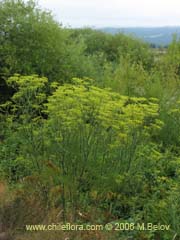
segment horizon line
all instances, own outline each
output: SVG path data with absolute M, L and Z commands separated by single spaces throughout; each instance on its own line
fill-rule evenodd
M 77 29 L 75 28 L 79 29 L 77 28 L 93 28 L 97 29 L 108 28 L 115 28 L 113 29 L 122 28 L 180 28 L 180 25 L 167 25 L 151 26 L 139 26 L 141 25 L 133 26 L 107 26 L 109 25 L 105 26 L 98 26 L 92 25 L 76 26 L 66 25 L 62 24 L 63 27 L 73 28 Z

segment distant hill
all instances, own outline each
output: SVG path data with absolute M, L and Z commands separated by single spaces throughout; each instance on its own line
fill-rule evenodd
M 120 28 L 110 27 L 106 27 L 104 28 L 100 28 L 101 31 L 113 34 L 120 33 L 124 33 L 129 35 L 133 35 L 151 44 L 155 44 L 157 46 L 164 46 L 169 45 L 169 44 L 172 40 L 173 34 L 177 34 L 178 37 L 180 37 L 180 27 L 136 27 Z

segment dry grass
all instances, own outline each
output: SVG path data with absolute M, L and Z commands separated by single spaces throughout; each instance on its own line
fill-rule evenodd
M 5 194 L 6 190 L 6 187 L 5 183 L 1 182 L 0 183 L 0 197 L 1 197 Z
M 124 240 L 126 239 L 121 239 L 112 232 L 111 233 L 95 232 L 87 231 L 89 232 L 72 232 L 68 233 L 64 232 L 43 232 L 31 233 L 22 235 L 18 235 L 15 239 L 16 240 L 41 240 L 39 239 L 48 240 Z
M 0 211 L 2 230 L 0 230 L 4 232 L 9 233 L 13 236 L 12 240 L 41 240 L 39 239 L 48 240 L 109 240 L 113 240 L 120 239 L 113 232 L 93 231 L 47 231 L 29 232 L 25 231 L 25 225 L 40 224 L 48 225 L 49 224 L 62 222 L 62 209 L 58 208 L 53 208 L 47 209 L 43 200 L 38 192 L 34 192 L 28 186 L 24 189 L 14 189 L 9 190 L 8 185 L 4 182 L 0 182 Z M 87 213 L 82 213 L 89 219 L 83 219 L 80 215 L 78 221 L 83 222 L 93 222 L 93 218 L 95 220 L 98 214 L 97 209 Z M 73 216 L 69 213 L 67 217 L 69 222 L 73 222 Z

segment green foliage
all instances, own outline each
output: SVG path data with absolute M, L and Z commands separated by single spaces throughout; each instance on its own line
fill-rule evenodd
M 140 96 L 138 97 L 146 96 L 148 82 L 149 76 L 147 72 L 145 70 L 142 64 L 134 63 L 132 63 L 130 55 L 125 56 L 127 57 L 122 57 L 119 64 L 118 64 L 113 72 L 111 77 L 110 79 L 106 81 L 106 85 L 109 86 L 115 91 L 125 95 L 132 96 Z M 150 95 L 149 97 L 150 97 L 154 95 Z
M 43 100 L 41 92 L 47 80 L 43 78 L 38 78 L 35 76 L 15 76 L 8 80 L 9 84 L 18 86 L 18 90 L 12 98 L 12 114 L 18 114 L 15 136 L 20 141 L 19 152 L 15 161 L 19 161 L 19 155 L 31 161 L 36 170 L 42 172 L 44 163 L 43 156 L 50 160 L 62 170 L 62 176 L 59 176 L 59 183 L 63 184 L 65 190 L 70 192 L 76 200 L 77 194 L 82 188 L 81 183 L 84 182 L 83 188 L 87 190 L 93 188 L 100 190 L 98 186 L 102 186 L 110 190 L 113 182 L 120 173 L 128 171 L 134 163 L 136 148 L 145 141 L 149 141 L 159 128 L 160 129 L 162 124 L 158 117 L 158 105 L 155 99 L 149 100 L 142 98 L 133 98 L 127 97 L 114 93 L 107 89 L 101 89 L 93 86 L 90 79 L 73 79 L 73 84 L 66 84 L 57 88 L 53 95 L 48 98 L 47 109 L 42 111 L 48 116 L 48 120 L 39 119 L 34 115 L 41 116 L 37 110 L 41 105 Z M 109 166 L 114 170 L 113 175 L 108 173 Z
M 54 76 L 53 72 L 55 68 L 59 67 L 60 62 L 65 44 L 65 31 L 61 29 L 60 25 L 54 21 L 50 13 L 40 10 L 33 1 L 28 1 L 26 4 L 22 1 L 17 0 L 13 1 L 6 0 L 1 2 L 1 12 L 0 16 L 1 30 L 2 32 L 1 37 L 2 59 L 5 65 L 1 67 L 8 69 L 8 74 L 16 73 L 27 74 L 37 73 L 41 75 L 45 75 L 52 78 Z M 1 72 L 4 70 L 2 68 Z
M 50 12 L 41 10 L 34 1 L 12 0 L 2 0 L 0 4 L 0 118 L 0 181 L 0 195 L 4 190 L 4 181 L 8 182 L 12 196 L 4 198 L 0 203 L 0 212 L 4 219 L 3 223 L 11 221 L 12 230 L 29 221 L 36 224 L 42 219 L 48 223 L 53 221 L 66 220 L 76 223 L 93 223 L 123 222 L 163 224 L 171 224 L 171 231 L 131 231 L 112 233 L 111 239 L 136 239 L 141 240 L 178 239 L 179 235 L 180 183 L 180 139 L 179 135 L 180 127 L 180 103 L 179 99 L 180 89 L 179 65 L 180 47 L 179 40 L 175 38 L 167 50 L 163 49 L 150 49 L 148 45 L 132 37 L 121 34 L 111 35 L 90 29 L 66 29 L 54 20 Z M 109 239 L 107 233 L 101 235 L 75 236 L 79 239 Z M 18 209 L 18 222 L 14 223 L 15 217 L 13 209 Z M 45 215 L 51 216 L 55 213 L 56 217 L 46 220 Z M 36 211 L 40 212 L 38 219 L 34 215 Z M 31 208 L 35 207 L 31 216 Z M 28 210 L 26 215 L 24 205 Z
M 86 45 L 86 49 L 85 53 L 89 55 L 100 53 L 103 53 L 106 57 L 108 61 L 117 62 L 118 62 L 121 57 L 126 57 L 128 54 L 130 57 L 132 62 L 143 63 L 143 65 L 149 68 L 152 62 L 152 56 L 149 48 L 148 45 L 135 38 L 126 36 L 122 34 L 111 35 L 97 30 L 88 29 L 84 29 L 76 30 L 72 31 L 72 35 L 71 33 L 73 39 L 84 39 Z
M 176 69 L 176 73 L 179 74 L 180 68 L 179 70 L 180 64 L 180 59 L 179 55 L 180 49 L 180 42 L 176 35 L 174 35 L 173 40 L 169 47 L 168 48 L 167 54 L 166 58 L 169 64 L 174 66 Z
M 0 40 L 0 84 L 7 90 L 4 80 L 8 77 L 16 73 L 28 75 L 29 74 L 36 74 L 48 77 L 50 80 L 55 79 L 64 80 L 62 75 L 64 66 L 63 58 L 65 57 L 65 41 L 67 37 L 67 33 L 52 17 L 51 13 L 41 10 L 34 1 L 23 2 L 22 0 L 4 0 L 0 2 L 0 27 L 1 31 Z M 1 95 L 1 98 L 7 97 Z
M 106 211 L 117 218 L 121 217 L 125 222 L 130 218 L 134 221 L 152 222 L 156 219 L 163 224 L 172 224 L 173 234 L 178 234 L 178 215 L 173 211 L 172 203 L 176 202 L 178 207 L 179 158 L 169 151 L 163 153 L 160 146 L 156 140 L 162 133 L 164 125 L 160 118 L 158 100 L 153 98 L 133 97 L 120 95 L 108 89 L 98 88 L 93 85 L 93 80 L 87 78 L 83 79 L 76 78 L 72 79 L 72 83 L 59 86 L 54 82 L 51 89 L 55 89 L 50 96 L 46 99 L 44 92 L 47 79 L 34 76 L 24 76 L 16 75 L 8 79 L 7 83 L 17 89 L 10 102 L 1 105 L 1 109 L 7 114 L 2 121 L 6 127 L 4 144 L 0 151 L 0 162 L 1 170 L 9 180 L 17 182 L 30 177 L 37 178 L 38 186 L 37 190 L 41 196 L 42 201 L 50 208 L 59 206 L 63 207 L 63 214 L 64 220 L 68 217 L 67 213 L 71 211 L 75 222 L 78 215 L 78 209 L 86 209 L 88 205 L 97 207 L 102 211 Z M 174 110 L 171 115 L 178 118 L 178 110 Z M 140 233 L 134 232 L 134 237 L 138 237 Z M 172 233 L 167 233 L 167 238 L 172 236 Z M 107 220 L 102 216 L 101 222 Z M 168 213 L 172 208 L 172 215 Z M 27 186 L 27 181 L 23 187 Z M 151 236 L 156 237 L 156 233 Z M 147 232 L 146 237 L 150 236 Z
M 41 138 L 39 139 L 37 135 L 33 136 L 33 133 L 37 131 L 37 127 L 39 130 L 41 126 L 41 119 L 42 115 L 41 112 L 43 108 L 43 103 L 46 99 L 46 95 L 44 91 L 47 80 L 46 78 L 40 78 L 35 75 L 29 76 L 25 76 L 15 75 L 7 80 L 7 84 L 13 86 L 17 91 L 12 97 L 10 101 L 0 105 L 2 111 L 7 114 L 7 117 L 3 119 L 3 124 L 5 128 L 4 132 L 2 132 L 4 140 L 0 150 L 1 156 L 1 166 L 6 169 L 5 171 L 10 179 L 18 179 L 29 174 L 33 165 L 39 166 L 36 157 L 30 159 L 29 152 L 34 150 L 34 155 L 39 152 L 41 142 Z M 39 145 L 35 146 L 34 138 L 38 139 L 35 143 Z

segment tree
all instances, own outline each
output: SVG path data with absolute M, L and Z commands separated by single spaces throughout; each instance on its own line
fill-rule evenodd
M 6 90 L 5 80 L 7 78 L 15 73 L 24 74 L 37 74 L 41 76 L 47 76 L 50 80 L 55 79 L 63 79 L 63 68 L 65 52 L 65 43 L 67 35 L 67 31 L 62 28 L 61 25 L 54 20 L 50 12 L 41 10 L 36 3 L 32 0 L 25 2 L 22 0 L 4 0 L 0 2 L 0 83 Z
M 146 68 L 150 68 L 152 64 L 152 55 L 150 51 L 150 47 L 144 42 L 132 36 L 127 36 L 121 33 L 119 33 L 115 35 L 108 34 L 98 30 L 88 29 L 90 28 L 85 28 L 83 29 L 79 29 L 72 31 L 71 37 L 75 39 L 84 39 L 86 46 L 85 54 L 87 55 L 91 55 L 99 53 L 104 54 L 108 61 L 115 63 L 119 62 L 120 58 L 123 57 L 127 57 L 128 54 L 131 58 L 133 63 L 134 62 L 142 62 L 143 64 Z

